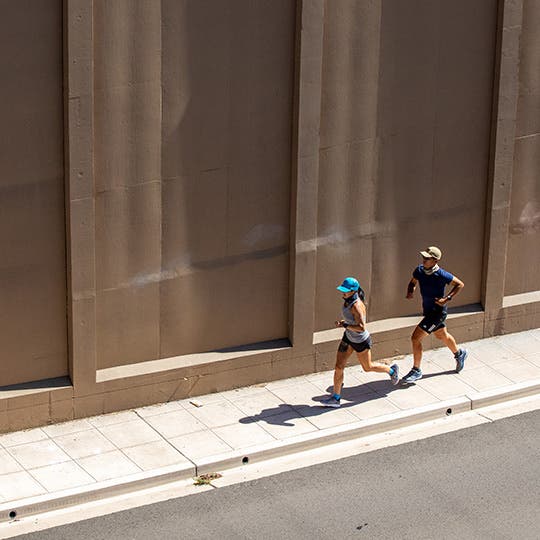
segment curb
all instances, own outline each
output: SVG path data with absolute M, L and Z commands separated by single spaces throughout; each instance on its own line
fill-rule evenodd
M 119 480 L 115 479 L 90 485 L 0 504 L 0 523 L 20 518 L 77 505 L 194 477 L 206 473 L 222 471 L 240 466 L 297 453 L 326 445 L 341 442 L 442 418 L 525 397 L 540 393 L 540 379 L 493 390 L 479 392 L 406 411 L 401 411 L 374 418 L 289 438 L 285 440 L 254 446 L 245 450 L 230 452 L 195 461 L 193 465 L 176 465 L 135 474 Z

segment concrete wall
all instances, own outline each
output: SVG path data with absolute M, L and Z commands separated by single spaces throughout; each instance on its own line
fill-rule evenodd
M 422 246 L 435 245 L 442 247 L 444 259 L 440 264 L 463 279 L 467 287 L 457 301 L 458 306 L 480 302 L 483 271 L 482 265 L 488 173 L 497 16 L 497 0 L 472 3 L 467 0 L 402 2 L 396 1 L 360 2 L 328 0 L 325 4 L 325 16 L 318 224 L 317 278 L 317 330 L 328 329 L 335 319 L 339 299 L 334 286 L 346 275 L 356 275 L 368 294 L 370 319 L 381 319 L 418 312 L 418 307 L 405 299 L 405 290 L 414 267 L 421 262 L 418 253 Z
M 17 2 L 0 1 L 0 21 L 2 81 L 0 91 L 0 241 L 2 253 L 0 260 L 0 336 L 2 355 L 0 363 L 0 385 L 68 375 L 67 344 L 66 280 L 63 141 L 62 54 L 62 1 L 40 2 L 22 0 Z
M 100 368 L 287 337 L 289 208 L 294 58 L 295 9 L 291 1 L 218 3 L 209 1 L 161 2 L 122 0 L 94 2 L 95 72 L 95 124 L 97 340 L 97 363 Z
M 523 30 L 520 43 L 519 91 L 511 200 L 511 209 L 508 246 L 508 257 L 505 290 L 507 296 L 540 290 L 540 275 L 538 271 L 540 264 L 540 31 L 540 0 L 523 0 Z
M 40 2 L 0 2 L 0 29 L 7 45 L 0 50 L 7 75 L 0 91 L 6 119 L 2 128 L 0 227 L 5 255 L 0 264 L 4 355 L 0 376 L 0 432 L 175 399 L 332 368 L 341 331 L 330 328 L 340 306 L 335 287 L 345 274 L 357 275 L 367 291 L 375 359 L 408 353 L 420 306 L 404 300 L 405 287 L 422 247 L 437 243 L 444 251 L 443 265 L 463 279 L 467 287 L 452 308 L 448 326 L 459 341 L 540 326 L 540 291 L 535 269 L 538 257 L 538 102 L 537 61 L 540 2 L 528 0 L 407 0 L 240 0 L 236 1 L 66 0 L 54 10 Z

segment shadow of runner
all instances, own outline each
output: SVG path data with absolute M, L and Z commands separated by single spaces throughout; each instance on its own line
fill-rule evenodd
M 311 398 L 317 405 L 303 404 L 292 404 L 282 403 L 275 407 L 264 409 L 258 414 L 244 417 L 238 421 L 243 424 L 249 424 L 259 422 L 265 422 L 269 424 L 294 427 L 292 420 L 300 418 L 306 418 L 319 416 L 327 413 L 335 409 L 325 407 L 321 404 L 322 400 L 328 397 L 328 393 Z M 390 392 L 405 389 L 398 386 L 394 386 L 387 380 L 380 380 L 352 387 L 345 387 L 342 391 L 342 401 L 340 409 L 345 409 L 359 404 L 386 397 Z M 332 387 L 330 386 L 328 392 Z

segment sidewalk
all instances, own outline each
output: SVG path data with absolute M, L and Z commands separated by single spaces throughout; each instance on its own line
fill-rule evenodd
M 383 431 L 387 429 L 457 413 L 496 401 L 502 401 L 540 392 L 540 328 L 529 331 L 462 344 L 469 352 L 464 371 L 457 376 L 452 355 L 447 349 L 426 351 L 422 366 L 424 377 L 415 385 L 393 387 L 386 376 L 363 372 L 359 366 L 346 368 L 341 409 L 325 409 L 318 404 L 332 386 L 332 372 L 319 373 L 178 401 L 23 431 L 0 435 L 0 521 L 57 507 L 121 492 L 214 471 L 278 455 Z M 412 365 L 411 355 L 397 361 L 401 375 L 406 374 Z

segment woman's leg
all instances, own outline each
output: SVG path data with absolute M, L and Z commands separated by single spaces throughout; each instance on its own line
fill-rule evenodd
M 345 344 L 341 343 L 338 349 L 336 359 L 336 363 L 334 372 L 333 391 L 334 394 L 340 395 L 343 383 L 344 373 L 344 369 L 346 365 L 348 359 L 351 355 L 353 351 L 352 347 L 350 345 L 345 349 L 344 345 Z
M 367 349 L 361 352 L 357 352 L 357 357 L 364 371 L 369 372 L 377 372 L 390 374 L 391 370 L 390 366 L 380 363 L 372 361 L 371 356 L 371 349 Z

